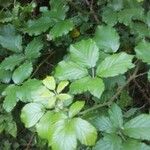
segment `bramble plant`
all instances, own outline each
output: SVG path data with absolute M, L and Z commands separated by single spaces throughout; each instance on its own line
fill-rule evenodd
M 150 150 L 150 116 L 149 112 L 150 100 L 150 5 L 148 0 L 81 0 L 47 0 L 43 1 L 31 0 L 27 1 L 13 0 L 0 1 L 0 86 L 0 149 L 5 150 L 29 149 L 76 150 Z

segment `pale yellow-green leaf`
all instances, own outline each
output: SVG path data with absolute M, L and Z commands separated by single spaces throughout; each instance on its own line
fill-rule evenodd
M 57 89 L 57 93 L 63 92 L 61 91 L 64 90 L 64 88 L 70 83 L 67 81 L 61 81 L 58 85 Z
M 50 76 L 48 76 L 42 81 L 45 86 L 49 89 L 51 90 L 55 90 L 56 84 L 54 77 Z

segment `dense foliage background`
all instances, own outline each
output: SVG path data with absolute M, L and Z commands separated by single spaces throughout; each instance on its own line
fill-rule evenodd
M 32 0 L 0 0 L 0 150 L 30 150 L 28 149 L 44 150 L 50 149 L 57 150 L 72 150 L 76 149 L 81 150 L 150 150 L 150 116 L 149 112 L 150 100 L 150 0 Z

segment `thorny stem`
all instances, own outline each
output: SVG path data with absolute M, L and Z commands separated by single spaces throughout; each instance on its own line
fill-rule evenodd
M 100 107 L 109 106 L 112 104 L 121 93 L 124 88 L 134 79 L 135 79 L 137 73 L 139 68 L 139 64 L 137 64 L 137 67 L 136 67 L 134 72 L 128 79 L 125 85 L 122 86 L 118 88 L 116 93 L 109 101 L 102 104 L 99 104 L 92 107 L 79 113 L 81 115 L 83 115 L 90 112 L 100 108 Z

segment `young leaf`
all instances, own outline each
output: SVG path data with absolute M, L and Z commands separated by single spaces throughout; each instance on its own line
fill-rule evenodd
M 82 144 L 89 146 L 91 146 L 95 144 L 97 137 L 97 133 L 95 128 L 88 122 L 80 118 L 75 118 L 71 121 L 73 121 L 73 126 L 74 124 L 76 136 L 77 138 L 81 143 Z
M 94 78 L 89 77 L 86 77 L 82 78 L 71 83 L 70 88 L 70 92 L 73 94 L 80 94 L 85 92 L 88 91 L 94 96 L 98 98 L 100 98 L 102 93 L 103 93 L 104 89 L 104 84 L 102 79 L 96 77 Z
M 145 41 L 143 41 L 139 43 L 135 48 L 135 50 L 137 58 L 141 59 L 142 61 L 147 63 L 150 64 L 150 43 Z
M 107 134 L 107 136 L 106 134 L 102 140 L 101 139 L 98 141 L 93 149 L 94 150 L 121 150 L 122 145 L 122 141 L 120 137 L 114 134 Z
M 0 69 L 11 70 L 11 71 L 14 70 L 15 67 L 20 65 L 20 63 L 24 61 L 25 58 L 24 55 L 20 54 L 13 54 L 15 55 L 10 55 L 10 56 L 5 58 L 1 63 L 0 65 Z
M 110 119 L 112 123 L 115 128 L 122 128 L 123 124 L 123 117 L 121 109 L 118 105 L 114 103 L 111 107 L 108 112 L 109 114 Z
M 54 39 L 63 35 L 65 35 L 70 31 L 72 30 L 74 26 L 72 21 L 70 20 L 63 20 L 61 21 L 57 23 L 56 22 L 56 26 L 55 24 L 54 27 L 50 30 L 50 34 L 49 32 L 51 38 Z
M 120 44 L 119 40 L 119 36 L 117 32 L 113 27 L 109 26 L 98 26 L 96 30 L 96 31 L 94 39 L 95 40 L 97 44 L 100 49 L 105 51 L 106 52 L 116 52 L 119 48 Z
M 124 134 L 132 138 L 144 140 L 150 140 L 150 115 L 144 114 L 142 114 L 134 118 L 127 122 L 124 126 L 124 131 L 123 129 Z
M 9 24 L 7 25 L 5 25 L 0 28 L 0 44 L 5 48 L 13 52 L 14 52 L 18 53 L 22 51 L 22 37 L 19 35 L 17 35 L 15 29 L 13 25 Z
M 65 80 L 66 81 L 61 81 L 58 85 L 57 89 L 57 93 L 61 93 L 64 89 L 69 83 L 69 82 Z
M 77 102 L 73 103 L 69 109 L 69 117 L 73 117 L 78 114 L 83 107 L 84 107 L 85 103 L 84 101 L 75 101 Z
M 72 96 L 68 94 L 62 93 L 63 94 L 58 94 L 57 97 L 59 100 L 64 101 L 68 100 L 72 98 Z
M 44 114 L 44 106 L 42 104 L 34 103 L 30 103 L 26 104 L 23 108 L 21 112 L 21 119 L 23 123 L 24 123 L 26 128 L 29 128 L 35 125 Z
M 120 53 L 111 55 L 111 56 L 106 57 L 104 61 L 103 61 L 99 64 L 96 72 L 98 76 L 103 77 L 110 77 L 117 76 L 117 75 L 125 73 L 129 69 L 133 68 L 135 66 L 132 63 L 133 56 L 127 54 L 123 52 Z
M 73 80 L 81 78 L 87 75 L 88 75 L 88 73 L 87 69 L 84 68 L 73 62 L 69 61 L 61 61 L 56 68 L 55 73 L 55 77 L 59 79 L 60 80 Z
M 51 90 L 55 90 L 56 86 L 56 82 L 53 76 L 48 76 L 42 81 L 45 86 L 49 89 Z
M 39 57 L 40 55 L 40 50 L 42 49 L 43 45 L 43 43 L 38 39 L 36 38 L 30 42 L 27 46 L 25 50 L 25 56 L 29 59 L 31 60 Z
M 97 47 L 95 42 L 91 39 L 87 39 L 89 40 L 83 40 L 75 44 L 70 46 L 70 59 L 78 64 L 83 66 L 89 68 L 95 67 L 96 63 L 99 58 L 99 51 L 98 47 Z
M 31 75 L 33 69 L 32 64 L 31 62 L 25 62 L 25 63 L 18 67 L 14 72 L 12 76 L 12 78 L 14 82 L 14 83 L 19 84 L 21 83 Z

